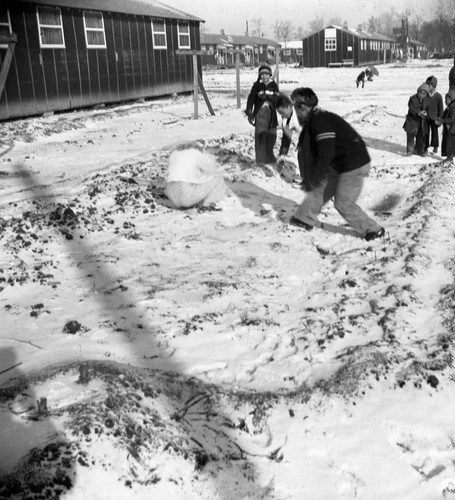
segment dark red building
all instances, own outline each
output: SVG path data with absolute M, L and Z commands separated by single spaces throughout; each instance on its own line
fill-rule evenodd
M 0 120 L 133 99 L 159 96 L 189 91 L 193 88 L 192 55 L 176 55 L 176 49 L 200 49 L 200 19 L 152 0 L 2 0 L 0 8 L 0 68 L 7 67 L 8 38 L 17 38 L 17 43 L 12 42 L 9 51 L 14 47 L 13 56 L 3 85 L 0 77 Z
M 382 35 L 369 33 L 356 29 L 332 25 L 306 37 L 302 40 L 303 64 L 306 67 L 356 66 L 386 63 L 393 61 L 393 55 L 399 45 L 395 40 Z

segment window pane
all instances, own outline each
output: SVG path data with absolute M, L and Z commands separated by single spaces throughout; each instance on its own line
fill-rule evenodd
M 8 13 L 8 11 L 6 10 L 0 9 L 0 23 L 2 23 L 9 24 Z
M 190 46 L 190 42 L 189 37 L 188 35 L 180 35 L 179 38 L 179 45 L 182 47 L 188 47 Z
M 63 45 L 63 39 L 62 32 L 60 28 L 56 29 L 52 28 L 41 28 L 41 37 L 43 45 Z
M 85 12 L 84 14 L 85 18 L 86 26 L 88 28 L 94 28 L 103 29 L 102 14 Z
M 188 34 L 189 32 L 189 25 L 187 25 L 179 24 L 179 33 L 183 34 L 184 33 Z
M 163 21 L 152 21 L 153 29 L 156 32 L 164 32 L 165 30 L 165 26 Z
M 0 25 L 0 36 L 2 36 L 9 35 L 10 31 L 9 32 L 9 27 L 4 25 Z
M 93 45 L 100 46 L 105 46 L 105 42 L 104 33 L 101 31 L 94 31 L 88 30 L 87 33 L 87 41 L 89 46 Z
M 155 46 L 165 46 L 166 44 L 166 40 L 165 35 L 157 34 L 154 35 L 154 40 Z
M 39 18 L 40 24 L 47 25 L 52 25 L 59 26 L 61 25 L 60 20 L 60 13 L 59 9 L 56 9 L 44 7 L 38 7 Z

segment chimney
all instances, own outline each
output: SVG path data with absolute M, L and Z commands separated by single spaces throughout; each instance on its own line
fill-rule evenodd
M 246 27 L 245 36 L 249 37 L 247 36 L 249 36 L 249 32 L 248 21 L 246 21 Z
M 225 36 L 225 30 L 223 29 L 221 29 L 220 32 L 222 36 Z

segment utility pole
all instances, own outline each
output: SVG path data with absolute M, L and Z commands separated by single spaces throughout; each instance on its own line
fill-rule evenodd
M 409 36 L 409 32 L 408 21 L 407 17 L 404 19 L 402 19 L 402 35 L 403 55 L 406 62 L 408 60 L 409 40 L 410 42 Z

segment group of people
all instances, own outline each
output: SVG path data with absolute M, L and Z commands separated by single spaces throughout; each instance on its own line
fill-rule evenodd
M 356 82 L 356 86 L 357 88 L 361 85 L 363 89 L 364 87 L 366 78 L 369 81 L 373 81 L 373 73 L 371 69 L 372 68 L 366 67 L 364 71 L 363 69 L 360 74 L 357 77 Z
M 307 194 L 290 221 L 292 225 L 307 230 L 322 226 L 318 217 L 324 205 L 333 198 L 335 208 L 361 237 L 368 241 L 384 236 L 385 230 L 356 204 L 362 190 L 364 179 L 368 174 L 371 160 L 365 143 L 353 127 L 337 114 L 323 110 L 318 105 L 318 97 L 312 89 L 307 87 L 296 88 L 289 97 L 279 92 L 278 87 L 273 80 L 270 65 L 260 65 L 257 78 L 247 99 L 246 114 L 248 119 L 255 127 L 255 150 L 257 163 L 275 163 L 276 159 L 273 152 L 277 135 L 277 112 L 283 119 L 283 134 L 279 154 L 287 155 L 294 131 L 298 134 L 297 154 L 303 189 Z
M 245 113 L 249 121 L 255 128 L 255 156 L 257 165 L 273 164 L 277 162 L 274 152 L 277 139 L 278 115 L 281 115 L 283 132 L 279 152 L 280 158 L 288 154 L 293 134 L 298 135 L 297 158 L 305 197 L 290 221 L 292 225 L 309 231 L 316 227 L 322 227 L 318 217 L 324 205 L 332 199 L 338 212 L 361 237 L 368 241 L 383 237 L 386 230 L 361 209 L 357 203 L 363 187 L 364 179 L 370 171 L 371 161 L 366 145 L 359 133 L 346 121 L 338 115 L 320 108 L 317 95 L 310 87 L 297 87 L 290 96 L 280 93 L 269 65 L 264 64 L 259 67 L 258 76 L 249 93 Z M 449 90 L 445 97 L 446 106 L 444 110 L 441 95 L 436 91 L 437 79 L 432 75 L 417 89 L 417 93 L 409 98 L 408 112 L 404 126 L 407 134 L 407 153 L 426 155 L 430 146 L 436 154 L 439 147 L 438 127 L 443 127 L 441 154 L 452 161 L 455 153 L 455 59 L 454 66 L 449 74 Z M 217 173 L 215 159 L 208 160 L 202 153 L 193 151 L 189 157 L 187 153 L 176 153 L 170 157 L 167 193 L 176 206 L 185 208 L 198 204 L 205 206 L 212 204 L 223 197 L 226 192 L 222 176 Z M 356 81 L 363 83 L 367 73 L 363 71 Z M 193 181 L 188 179 L 189 172 L 194 177 Z
M 441 94 L 436 90 L 438 81 L 436 77 L 431 75 L 418 88 L 416 93 L 409 98 L 407 115 L 403 126 L 407 136 L 407 155 L 417 154 L 421 156 L 428 156 L 428 148 L 433 147 L 432 153 L 438 153 L 439 143 L 439 127 L 442 127 L 441 155 L 449 161 L 453 161 L 455 154 L 455 58 L 454 65 L 449 74 L 449 90 L 445 96 L 445 110 Z

